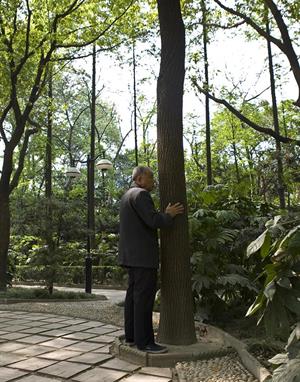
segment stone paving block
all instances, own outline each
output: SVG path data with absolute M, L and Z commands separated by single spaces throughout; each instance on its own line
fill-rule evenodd
M 60 349 L 50 352 L 44 353 L 40 355 L 41 358 L 52 359 L 60 361 L 66 360 L 66 359 L 78 356 L 82 354 L 81 352 L 68 350 L 64 349 Z
M 157 377 L 153 375 L 140 374 L 138 373 L 133 375 L 121 381 L 126 382 L 142 382 L 140 381 L 147 382 L 172 382 L 172 379 L 168 378 L 161 377 Z
M 48 340 L 49 338 L 45 336 L 36 335 L 33 335 L 22 338 L 18 340 L 15 341 L 20 342 L 27 344 L 36 344 L 44 342 Z
M 93 327 L 99 327 L 101 326 L 108 325 L 100 321 L 88 321 L 90 325 L 93 325 Z
M 102 335 L 114 332 L 115 330 L 111 328 L 107 328 L 104 326 L 100 326 L 102 327 L 97 327 L 86 330 L 87 333 L 91 333 L 95 334 Z
M 83 323 L 87 322 L 87 320 L 76 318 L 70 318 L 66 320 L 64 320 L 64 322 L 65 324 L 70 325 L 74 325 Z
M 42 333 L 46 331 L 48 331 L 48 329 L 47 328 L 37 327 L 32 327 L 25 329 L 20 332 L 24 333 L 33 334 L 38 334 Z
M 26 325 L 24 323 L 24 327 L 25 326 L 29 328 L 38 328 L 43 329 L 43 327 L 45 323 L 41 321 L 29 321 L 31 322 L 27 322 Z M 44 330 L 50 330 L 46 328 L 45 328 Z
M 67 350 L 72 350 L 86 352 L 91 351 L 97 349 L 101 347 L 101 345 L 97 343 L 93 343 L 82 341 L 80 342 L 78 342 L 73 345 L 67 347 Z
M 114 358 L 102 364 L 101 367 L 105 368 L 114 369 L 118 370 L 131 372 L 139 369 L 140 367 L 141 366 L 137 365 L 121 360 L 117 358 Z
M 24 355 L 30 357 L 38 356 L 39 355 L 50 351 L 51 350 L 55 350 L 55 348 L 49 348 L 48 346 L 34 345 L 30 345 L 32 346 L 27 346 L 24 348 L 14 351 L 14 354 Z
M 84 363 L 94 365 L 99 364 L 102 362 L 112 358 L 112 356 L 108 354 L 95 353 L 89 352 L 91 353 L 86 353 L 75 357 L 68 360 L 72 362 Z
M 135 374 L 121 381 L 126 382 L 172 382 L 172 380 L 168 378 L 159 377 L 157 376 L 153 376 L 142 374 Z
M 90 370 L 72 378 L 73 380 L 81 382 L 114 382 L 118 381 L 123 377 L 127 375 L 127 373 L 125 372 L 107 369 L 99 368 L 101 367 L 97 367 L 91 370 Z
M 15 333 L 0 334 L 0 338 L 2 339 L 11 340 L 15 340 L 20 339 L 26 337 L 30 336 L 28 335 L 30 334 L 23 333 L 13 332 Z
M 69 334 L 63 336 L 64 338 L 78 340 L 84 340 L 92 338 L 97 336 L 95 334 L 80 332 L 77 332 Z
M 40 345 L 47 346 L 58 348 L 62 348 L 68 346 L 73 345 L 77 343 L 77 341 L 61 338 L 57 338 L 52 340 L 51 340 L 41 343 L 42 344 Z M 72 350 L 74 349 L 69 349 Z
M 30 375 L 17 380 L 19 381 L 17 382 L 58 382 L 58 380 L 50 377 L 45 377 L 38 375 Z
M 114 337 L 106 335 L 100 335 L 102 336 L 98 336 L 87 340 L 87 342 L 94 342 L 110 344 L 110 343 L 114 342 Z
M 48 323 L 55 323 L 64 321 L 66 320 L 62 317 L 58 317 L 60 316 L 56 317 L 49 318 L 45 320 L 42 320 Z
M 101 353 L 110 354 L 110 345 L 106 345 L 104 346 L 103 346 L 100 348 L 92 351 L 92 352 L 97 353 Z
M 13 320 L 15 319 L 11 320 L 9 320 L 8 323 L 9 325 L 14 326 L 19 325 L 23 326 L 24 324 L 26 327 L 26 321 L 28 320 L 17 319 Z
M 115 331 L 110 333 L 107 335 L 116 337 L 123 336 L 125 334 L 124 330 L 117 330 Z
M 71 333 L 72 333 L 72 331 L 61 329 L 53 329 L 55 330 L 50 330 L 43 332 L 43 335 L 48 336 L 60 337 L 65 336 Z
M 98 328 L 99 328 L 102 326 L 96 327 L 92 324 L 91 324 L 88 322 L 85 323 L 77 324 L 72 325 L 72 329 L 79 329 L 83 331 Z
M 0 352 L 0 366 L 5 366 L 25 359 L 26 357 L 19 355 L 14 354 L 12 353 Z
M 5 326 L 5 330 L 9 332 L 15 332 L 23 330 L 23 329 L 27 329 L 27 327 L 23 325 L 10 325 L 6 327 Z
M 28 374 L 29 373 L 19 370 L 17 370 L 4 367 L 0 367 L 0 382 L 7 382 Z
M 67 327 L 69 325 L 62 323 L 50 323 L 43 325 L 42 328 L 47 328 L 49 330 L 55 329 L 59 329 Z
M 144 367 L 138 372 L 140 373 L 147 374 L 151 375 L 164 377 L 168 378 L 172 378 L 172 372 L 170 368 L 164 368 L 148 367 Z
M 36 371 L 40 369 L 44 368 L 48 366 L 53 365 L 53 363 L 56 363 L 56 361 L 43 359 L 35 357 L 34 357 L 15 363 L 11 364 L 10 367 L 13 368 L 22 369 L 30 371 Z
M 116 330 L 119 330 L 121 328 L 117 326 L 116 325 L 106 324 L 105 324 L 105 327 L 108 328 Z
M 41 373 L 55 376 L 63 378 L 70 378 L 79 373 L 90 368 L 90 365 L 86 365 L 72 362 L 63 361 L 53 365 L 40 370 Z M 89 381 L 84 381 L 87 382 Z
M 7 343 L 0 344 L 0 351 L 5 352 L 10 352 L 26 347 L 26 344 L 24 344 L 13 342 L 5 342 Z

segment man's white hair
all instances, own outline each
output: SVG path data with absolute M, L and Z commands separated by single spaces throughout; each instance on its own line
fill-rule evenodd
M 132 174 L 132 180 L 134 181 L 140 176 L 150 171 L 152 173 L 153 173 L 151 169 L 149 167 L 145 166 L 138 166 L 134 168 Z

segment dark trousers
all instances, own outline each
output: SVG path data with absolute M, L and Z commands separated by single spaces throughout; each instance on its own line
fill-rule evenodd
M 132 267 L 128 269 L 129 279 L 125 302 L 125 308 L 124 312 L 125 320 L 125 337 L 127 341 L 134 341 L 138 348 L 142 348 L 151 343 L 154 343 L 154 337 L 152 319 L 152 314 L 156 291 L 157 279 L 157 269 L 149 268 L 138 268 Z

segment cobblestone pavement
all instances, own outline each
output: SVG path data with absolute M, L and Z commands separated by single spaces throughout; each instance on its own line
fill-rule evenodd
M 80 318 L 73 318 L 46 313 L 33 313 L 18 311 L 6 311 L 0 310 L 0 382 L 16 381 L 29 382 L 53 382 L 62 381 L 85 382 L 168 382 L 172 381 L 172 371 L 168 368 L 154 368 L 138 366 L 118 359 L 109 354 L 109 345 L 114 341 L 114 337 L 124 333 L 118 326 Z

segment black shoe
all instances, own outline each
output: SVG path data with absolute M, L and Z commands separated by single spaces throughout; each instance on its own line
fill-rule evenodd
M 149 344 L 142 348 L 138 348 L 139 350 L 144 351 L 148 353 L 156 354 L 160 354 L 168 352 L 168 349 L 166 347 L 159 345 L 155 343 L 151 344 Z

